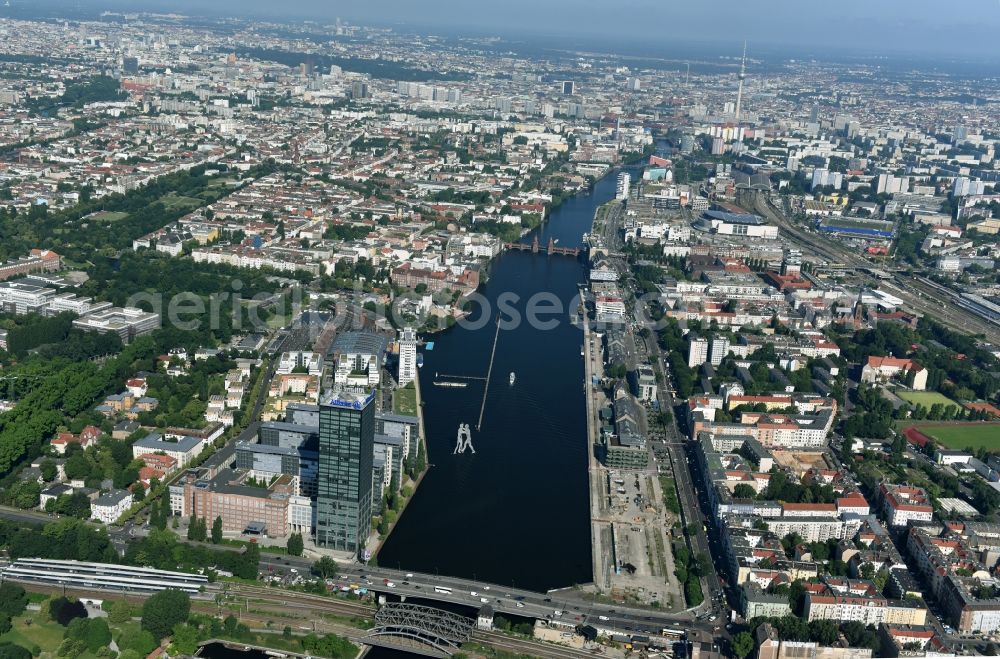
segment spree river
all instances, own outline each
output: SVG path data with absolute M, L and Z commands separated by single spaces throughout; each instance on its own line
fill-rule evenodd
M 584 261 L 570 257 L 507 251 L 493 262 L 488 282 L 481 292 L 488 305 L 478 306 L 469 319 L 475 321 L 487 310 L 491 319 L 475 329 L 458 325 L 434 337 L 435 349 L 424 352 L 424 367 L 420 370 L 430 470 L 377 557 L 382 566 L 475 579 L 542 591 L 592 581 L 588 491 L 588 467 L 581 329 L 572 323 L 579 284 L 585 280 Z M 616 177 L 612 174 L 597 182 L 592 190 L 575 195 L 554 211 L 538 232 L 542 249 L 552 237 L 560 247 L 577 247 L 591 226 L 596 207 L 614 197 Z M 516 327 L 508 327 L 509 313 L 504 312 L 481 431 L 475 431 L 483 396 L 483 383 L 472 379 L 466 389 L 434 386 L 433 381 L 450 379 L 448 375 L 485 376 L 495 335 L 498 299 L 514 294 L 519 301 L 510 305 L 523 319 Z M 527 300 L 541 291 L 559 300 L 564 312 L 542 317 L 558 319 L 550 329 L 537 328 L 525 321 Z M 454 454 L 458 426 L 469 423 L 475 453 Z M 515 385 L 509 385 L 509 373 L 516 373 Z

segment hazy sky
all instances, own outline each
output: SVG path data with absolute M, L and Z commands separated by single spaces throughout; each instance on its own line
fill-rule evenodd
M 191 11 L 209 11 L 297 18 L 307 17 L 351 20 L 485 34 L 577 37 L 615 42 L 630 39 L 661 42 L 667 46 L 683 41 L 741 42 L 744 38 L 764 49 L 769 46 L 800 45 L 842 51 L 934 53 L 976 58 L 981 65 L 1000 58 L 1000 0 L 832 0 L 756 0 L 519 0 L 211 0 L 83 0 L 94 7 L 117 3 L 136 9 L 143 6 Z

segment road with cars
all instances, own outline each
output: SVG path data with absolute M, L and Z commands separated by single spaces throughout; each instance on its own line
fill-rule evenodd
M 413 573 L 377 567 L 343 567 L 338 583 L 365 587 L 372 591 L 401 598 L 460 604 L 477 610 L 488 603 L 496 613 L 562 622 L 572 627 L 588 624 L 598 629 L 624 634 L 659 635 L 665 627 L 684 629 L 697 628 L 712 632 L 714 625 L 708 622 L 693 622 L 688 613 L 672 614 L 662 613 L 652 609 L 640 609 L 593 600 L 592 595 L 573 589 L 542 593 L 495 584 L 444 576 Z
M 725 572 L 724 553 L 716 535 L 709 535 L 709 503 L 689 443 L 677 426 L 678 416 L 666 358 L 652 334 L 646 339 L 636 334 L 643 324 L 645 313 L 640 301 L 635 300 L 636 323 L 627 327 L 628 340 L 625 345 L 632 347 L 628 355 L 630 369 L 652 357 L 663 377 L 659 381 L 657 393 L 660 409 L 672 411 L 673 417 L 658 440 L 652 441 L 654 456 L 667 455 L 679 497 L 682 523 L 687 528 L 691 551 L 694 556 L 706 555 L 712 558 L 713 569 L 704 577 L 705 589 L 705 603 L 694 612 L 706 628 L 716 634 L 726 635 L 722 628 L 729 615 L 723 581 L 719 575 Z M 616 204 L 607 213 L 602 236 L 605 245 L 614 252 L 621 252 L 625 247 L 621 236 L 622 204 Z M 619 273 L 626 295 L 634 298 L 636 288 L 627 263 L 620 259 L 612 258 L 610 263 Z

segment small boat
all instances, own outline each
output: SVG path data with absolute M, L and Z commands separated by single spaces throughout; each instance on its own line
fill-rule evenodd
M 416 364 L 418 368 L 422 368 L 424 364 L 424 358 L 422 353 L 418 353 L 417 356 L 416 360 Z
M 516 377 L 514 372 L 511 372 L 509 376 L 509 383 L 512 387 L 514 385 Z
M 459 388 L 464 388 L 468 386 L 468 383 L 464 382 L 448 381 L 443 381 L 437 380 L 432 383 L 436 386 L 442 387 Z

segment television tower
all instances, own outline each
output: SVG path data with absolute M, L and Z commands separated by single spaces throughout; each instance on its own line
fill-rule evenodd
M 744 81 L 746 77 L 746 41 L 744 41 L 743 53 L 739 75 L 738 92 L 735 110 L 735 118 L 737 123 L 740 122 L 742 98 Z

